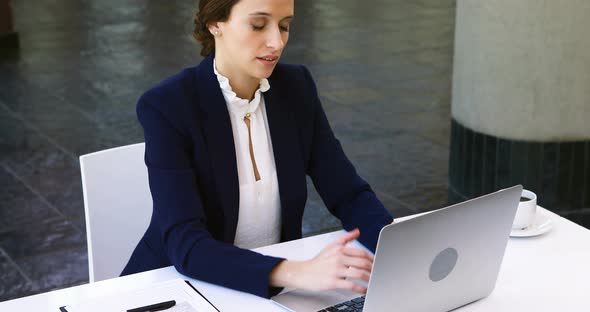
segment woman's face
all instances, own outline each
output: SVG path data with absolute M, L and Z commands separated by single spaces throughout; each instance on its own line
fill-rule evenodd
M 276 65 L 288 40 L 290 23 L 294 14 L 294 0 L 241 0 L 233 6 L 229 18 L 226 22 L 218 22 L 211 25 L 209 29 L 213 34 L 217 30 L 222 34 L 216 36 L 216 58 L 223 62 L 224 70 L 232 74 L 245 75 L 257 79 L 268 78 Z

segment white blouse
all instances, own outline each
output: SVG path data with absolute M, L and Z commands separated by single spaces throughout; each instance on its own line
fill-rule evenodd
M 214 59 L 213 66 L 229 111 L 233 134 L 237 163 L 239 186 L 239 215 L 234 244 L 239 247 L 248 249 L 273 244 L 280 242 L 281 224 L 281 213 L 280 200 L 274 155 L 267 118 L 263 93 L 271 88 L 267 79 L 262 79 L 252 101 L 239 98 L 230 86 L 229 79 L 217 72 Z M 248 128 L 244 119 L 246 113 L 250 113 L 250 123 L 252 144 L 254 157 L 261 180 L 256 181 L 249 148 Z

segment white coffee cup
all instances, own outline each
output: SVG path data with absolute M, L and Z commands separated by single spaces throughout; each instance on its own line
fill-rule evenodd
M 536 211 L 537 202 L 537 198 L 536 194 L 528 190 L 523 190 L 521 196 L 512 228 L 515 229 L 525 229 L 533 224 Z

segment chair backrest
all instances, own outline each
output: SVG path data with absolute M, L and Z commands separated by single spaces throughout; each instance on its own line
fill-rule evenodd
M 80 156 L 80 163 L 84 200 L 88 250 L 89 270 L 89 282 L 94 282 L 119 276 L 137 244 L 148 227 L 152 212 L 152 199 L 149 187 L 147 169 L 144 162 L 145 143 L 140 143 L 114 148 Z

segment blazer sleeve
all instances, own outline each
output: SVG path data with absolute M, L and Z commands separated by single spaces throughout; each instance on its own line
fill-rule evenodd
M 326 206 L 333 215 L 340 219 L 345 230 L 349 231 L 359 227 L 360 233 L 359 242 L 372 251 L 375 252 L 377 242 L 380 230 L 386 225 L 392 222 L 393 218 L 378 199 L 368 184 L 357 173 L 354 167 L 345 154 L 339 142 L 332 131 L 320 102 L 315 84 L 308 70 L 302 65 L 307 88 L 305 93 L 309 95 L 307 101 L 311 103 L 313 114 L 313 130 L 310 157 L 307 166 L 307 173 L 311 178 L 315 187 Z
M 168 104 L 148 91 L 139 101 L 137 107 L 138 118 L 144 130 L 146 148 L 145 155 L 145 162 L 148 168 L 149 182 L 153 200 L 153 220 L 165 248 L 164 252 L 178 271 L 186 276 L 268 298 L 281 290 L 269 286 L 269 275 L 273 268 L 284 259 L 266 256 L 214 239 L 206 227 L 206 218 L 199 192 L 199 188 L 191 162 L 190 152 L 192 144 L 189 137 L 181 132 L 176 124 L 162 112 L 158 105 Z

